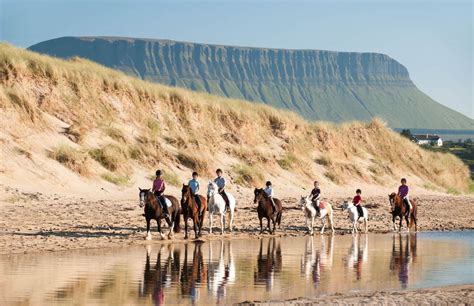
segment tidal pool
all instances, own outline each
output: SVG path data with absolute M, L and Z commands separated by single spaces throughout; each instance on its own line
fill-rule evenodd
M 229 304 L 252 300 L 276 300 L 315 296 L 341 292 L 404 289 L 474 283 L 474 231 L 457 232 L 432 232 L 413 234 L 362 234 L 356 235 L 271 238 L 251 240 L 214 241 L 199 243 L 191 242 L 162 245 L 156 244 L 117 249 L 90 250 L 5 256 L 0 257 L 0 305 L 106 305 Z

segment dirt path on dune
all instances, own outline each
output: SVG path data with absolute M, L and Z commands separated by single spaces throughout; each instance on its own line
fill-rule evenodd
M 86 248 L 119 247 L 134 244 L 144 244 L 145 228 L 145 221 L 142 215 L 143 210 L 138 207 L 136 200 L 109 201 L 103 200 L 88 200 L 84 198 L 67 198 L 56 196 L 48 196 L 37 193 L 22 193 L 16 190 L 11 189 L 4 191 L 10 194 L 9 200 L 0 202 L 0 254 L 5 254 L 64 250 Z M 419 231 L 451 230 L 474 229 L 474 196 L 436 196 L 418 197 L 419 213 Z M 256 208 L 250 196 L 237 196 L 238 210 L 235 220 L 233 233 L 226 232 L 222 237 L 217 229 L 218 222 L 213 223 L 216 231 L 211 235 L 208 234 L 208 219 L 205 220 L 203 240 L 218 239 L 253 238 L 260 237 Z M 297 206 L 297 198 L 284 198 L 284 211 L 281 229 L 277 230 L 277 236 L 297 236 L 306 234 L 303 213 Z M 391 218 L 386 197 L 366 197 L 365 205 L 369 210 L 370 219 L 369 232 L 388 232 L 392 230 Z M 346 213 L 336 209 L 334 214 L 336 234 L 350 233 L 350 224 Z M 153 239 L 151 243 L 159 243 L 160 240 L 156 232 L 156 225 L 153 221 Z M 175 240 L 182 241 L 184 236 L 182 232 L 175 235 Z M 342 203 L 342 198 L 332 198 L 332 203 Z M 164 230 L 168 231 L 167 225 Z

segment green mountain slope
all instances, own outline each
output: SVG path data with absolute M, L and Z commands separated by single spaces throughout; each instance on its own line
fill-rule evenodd
M 436 102 L 419 90 L 410 79 L 407 68 L 385 54 L 302 50 L 268 49 L 212 45 L 160 40 L 105 37 L 64 37 L 43 42 L 30 47 L 29 50 L 64 58 L 79 56 L 142 78 L 151 81 L 229 97 L 246 99 L 296 111 L 306 118 L 312 120 L 323 120 L 339 122 L 354 120 L 368 120 L 376 116 L 383 118 L 392 127 L 397 128 L 470 129 L 474 128 L 473 120 Z

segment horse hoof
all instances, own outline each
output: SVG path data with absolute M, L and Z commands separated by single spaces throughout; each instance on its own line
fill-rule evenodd
M 146 236 L 146 238 L 144 239 L 148 240 L 152 240 L 151 236 Z

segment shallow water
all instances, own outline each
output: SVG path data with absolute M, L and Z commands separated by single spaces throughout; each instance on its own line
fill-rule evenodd
M 227 304 L 251 300 L 285 299 L 315 296 L 339 292 L 404 289 L 474 283 L 474 231 L 450 232 L 407 234 L 389 234 L 269 238 L 253 240 L 215 241 L 200 243 L 140 246 L 120 249 L 92 250 L 7 256 L 0 257 L 0 305 L 20 304 L 25 305 L 51 304 L 102 305 L 131 305 L 194 304 Z

